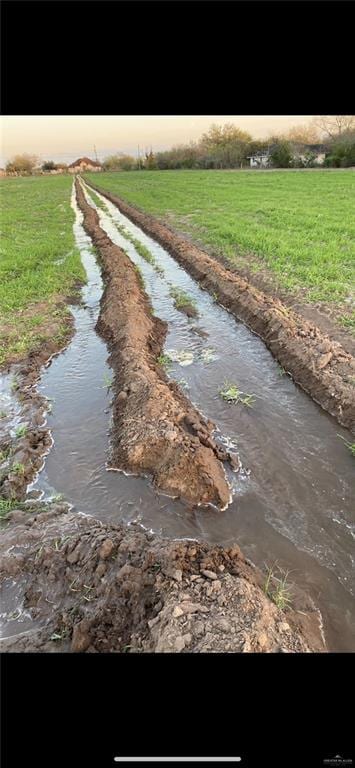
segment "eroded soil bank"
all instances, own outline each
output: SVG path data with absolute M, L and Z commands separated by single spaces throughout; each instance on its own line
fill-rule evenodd
M 145 532 L 138 526 L 107 525 L 91 517 L 71 512 L 62 504 L 53 504 L 37 515 L 19 511 L 12 512 L 2 538 L 1 580 L 10 593 L 15 582 L 23 585 L 20 607 L 6 629 L 6 636 L 1 643 L 2 652 L 295 652 L 324 651 L 316 612 L 280 611 L 261 589 L 261 575 L 242 555 L 238 546 L 222 547 L 190 541 L 170 541 Z M 21 633 L 21 617 L 32 616 L 32 625 Z
M 162 350 L 167 327 L 159 318 L 153 317 L 149 302 L 136 269 L 125 253 L 111 241 L 100 226 L 98 214 L 87 202 L 79 182 L 76 181 L 77 202 L 84 215 L 83 225 L 98 250 L 105 284 L 97 330 L 106 340 L 111 353 L 110 364 L 115 374 L 113 411 L 112 466 L 135 473 L 151 475 L 157 488 L 191 503 L 204 504 L 210 503 L 223 508 L 228 504 L 231 495 L 221 461 L 229 459 L 229 454 L 211 438 L 213 424 L 203 419 L 174 382 L 169 381 L 157 359 Z
M 0 497 L 7 499 L 25 500 L 28 486 L 43 466 L 44 457 L 48 452 L 52 444 L 50 432 L 46 427 L 46 414 L 49 406 L 47 400 L 36 390 L 42 367 L 49 365 L 52 358 L 62 350 L 63 343 L 48 340 L 39 348 L 33 349 L 25 359 L 11 367 L 11 373 L 4 374 L 2 379 L 3 395 L 10 403 L 8 411 L 1 416 L 0 428 Z M 74 332 L 74 324 L 72 314 L 67 320 L 66 344 Z
M 207 290 L 215 295 L 218 301 L 259 335 L 283 368 L 291 374 L 293 379 L 324 409 L 337 418 L 338 422 L 355 433 L 355 358 L 338 342 L 333 340 L 315 325 L 287 307 L 279 300 L 259 290 L 248 281 L 226 267 L 149 215 L 144 213 L 90 181 L 90 185 L 118 207 L 120 211 L 167 249 L 178 262 Z

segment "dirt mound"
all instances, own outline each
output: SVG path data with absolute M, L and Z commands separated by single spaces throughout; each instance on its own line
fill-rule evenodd
M 110 240 L 100 226 L 98 214 L 87 202 L 78 180 L 76 186 L 78 204 L 84 215 L 84 227 L 98 249 L 105 285 L 97 328 L 106 341 L 110 351 L 110 364 L 115 372 L 113 413 L 112 466 L 135 473 L 152 475 L 155 486 L 173 496 L 178 496 L 191 503 L 210 503 L 223 508 L 230 501 L 230 492 L 221 461 L 229 459 L 229 454 L 212 439 L 213 422 L 205 421 L 186 398 L 175 383 L 170 382 L 157 360 L 162 349 L 167 327 L 161 320 L 152 316 L 151 307 L 143 288 L 139 274 L 126 254 Z
M 162 245 L 203 287 L 216 296 L 217 300 L 261 337 L 279 363 L 310 396 L 343 425 L 355 433 L 355 359 L 338 341 L 333 341 L 315 325 L 287 307 L 278 299 L 266 294 L 226 267 L 149 215 L 138 210 L 121 199 L 90 182 L 91 186 L 117 206 L 121 212 Z
M 191 541 L 169 541 L 145 532 L 138 526 L 106 525 L 91 517 L 69 512 L 65 505 L 52 505 L 44 513 L 30 515 L 19 511 L 13 512 L 2 536 L 1 581 L 15 581 L 23 586 L 17 605 L 10 608 L 31 616 L 34 625 L 21 634 L 21 624 L 14 621 L 8 625 L 0 650 L 15 652 L 160 652 L 306 652 L 325 649 L 318 633 L 315 612 L 309 614 L 313 634 L 301 627 L 294 611 L 280 611 L 265 595 L 260 586 L 260 574 L 242 555 L 237 546 L 224 547 Z

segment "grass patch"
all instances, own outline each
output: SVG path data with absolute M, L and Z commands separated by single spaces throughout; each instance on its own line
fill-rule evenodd
M 25 468 L 24 465 L 20 462 L 16 462 L 12 465 L 11 470 L 12 472 L 19 475 L 23 476 L 25 472 Z
M 72 178 L 58 177 L 9 178 L 0 180 L 1 210 L 0 223 L 1 237 L 0 260 L 0 365 L 11 359 L 23 357 L 47 338 L 64 339 L 68 329 L 67 321 L 69 312 L 66 306 L 58 307 L 58 303 L 85 281 L 86 277 L 79 253 L 75 246 L 73 230 L 74 214 L 70 204 Z
M 96 206 L 100 208 L 106 212 L 107 214 L 108 210 L 107 205 L 100 199 L 96 192 L 94 192 L 90 187 L 90 190 L 85 189 L 89 196 L 95 202 Z
M 278 286 L 294 292 L 300 289 L 305 300 L 331 302 L 339 305 L 353 293 L 355 281 L 355 220 L 353 213 L 355 194 L 355 175 L 351 171 L 339 169 L 334 171 L 321 170 L 312 172 L 292 171 L 257 172 L 253 171 L 188 171 L 184 170 L 107 173 L 100 178 L 100 186 L 155 216 L 173 220 L 175 228 L 190 235 L 216 253 L 224 254 L 236 266 L 253 266 L 254 271 L 269 270 L 277 280 Z M 94 181 L 95 175 L 87 174 Z
M 7 499 L 0 497 L 0 519 L 5 519 L 8 515 L 13 509 L 18 508 L 18 505 L 16 501 L 9 499 Z
M 137 274 L 138 278 L 141 288 L 143 288 L 144 290 L 145 285 L 144 278 L 141 269 L 138 265 L 134 265 L 134 268 Z
M 28 429 L 26 425 L 20 425 L 16 430 L 16 432 L 15 433 L 17 438 L 20 438 L 26 436 Z
M 337 436 L 343 441 L 353 457 L 355 457 L 355 442 L 351 443 L 348 441 L 342 436 L 338 434 Z
M 288 578 L 290 571 L 285 571 L 278 566 L 276 562 L 271 566 L 266 566 L 267 570 L 267 574 L 264 586 L 264 593 L 274 602 L 276 606 L 282 610 L 284 610 L 290 607 L 292 602 L 291 591 L 291 587 L 288 582 Z
M 237 386 L 227 381 L 223 385 L 219 392 L 220 396 L 227 402 L 235 404 L 241 404 L 247 407 L 252 407 L 255 401 L 255 395 L 243 393 Z
M 341 316 L 338 318 L 341 325 L 347 328 L 351 329 L 355 329 L 355 312 L 353 312 L 352 315 L 348 316 Z
M 174 300 L 174 306 L 178 309 L 184 309 L 191 306 L 192 309 L 196 309 L 196 304 L 195 300 L 190 297 L 186 292 L 181 289 L 177 287 L 172 287 L 170 290 L 170 295 Z
M 157 359 L 158 364 L 162 366 L 163 368 L 167 369 L 171 366 L 173 361 L 172 360 L 169 355 L 162 353 Z
M 153 255 L 140 241 L 129 234 L 129 239 L 132 243 L 139 254 L 144 260 L 152 265 L 155 265 L 155 259 Z

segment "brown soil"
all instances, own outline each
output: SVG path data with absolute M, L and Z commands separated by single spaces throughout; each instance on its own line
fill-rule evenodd
M 232 457 L 212 440 L 211 434 L 214 425 L 204 420 L 183 394 L 175 383 L 169 381 L 157 358 L 161 352 L 167 329 L 166 324 L 152 315 L 151 308 L 136 269 L 125 253 L 109 239 L 100 226 L 98 214 L 86 201 L 80 185 L 76 180 L 77 201 L 84 215 L 84 227 L 99 251 L 105 286 L 97 328 L 106 341 L 111 354 L 110 364 L 115 373 L 113 415 L 112 466 L 135 473 L 152 475 L 155 486 L 173 496 L 178 496 L 191 503 L 211 504 L 224 508 L 230 500 L 230 492 L 221 462 Z
M 26 611 L 31 617 L 34 626 L 21 633 L 21 622 L 8 623 L 1 647 L 2 652 L 303 652 L 326 650 L 321 635 L 318 613 L 312 605 L 299 602 L 296 610 L 281 611 L 266 597 L 261 587 L 261 574 L 243 556 L 237 546 L 224 547 L 191 541 L 169 541 L 146 533 L 138 526 L 107 525 L 87 516 L 69 512 L 65 505 L 52 505 L 37 515 L 14 510 L 2 534 L 1 580 L 4 584 L 15 581 L 23 587 L 16 606 L 3 603 L 2 610 Z
M 129 218 L 168 250 L 175 259 L 207 290 L 217 296 L 218 301 L 261 337 L 279 363 L 312 398 L 343 425 L 355 433 L 355 358 L 341 343 L 333 339 L 313 322 L 306 319 L 278 299 L 266 294 L 235 272 L 220 263 L 206 253 L 147 214 L 128 204 L 123 200 L 90 182 L 91 186 L 112 202 Z

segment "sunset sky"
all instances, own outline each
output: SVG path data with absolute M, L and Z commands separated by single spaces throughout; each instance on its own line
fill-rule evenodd
M 16 117 L 6 116 L 1 118 L 1 142 L 0 163 L 2 167 L 14 154 L 25 152 L 38 155 L 42 159 L 52 159 L 56 161 L 69 162 L 83 155 L 94 157 L 94 144 L 100 161 L 109 154 L 121 151 L 137 156 L 138 144 L 141 151 L 151 147 L 156 151 L 170 148 L 172 145 L 198 139 L 205 130 L 213 123 L 221 124 L 231 122 L 251 133 L 254 138 L 266 137 L 273 132 L 281 132 L 292 126 L 309 122 L 313 116 L 243 116 L 233 115 L 227 116 L 214 115 L 210 116 L 30 116 Z

